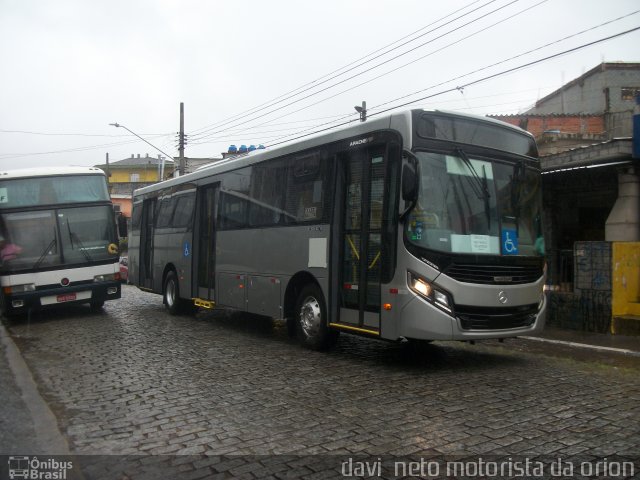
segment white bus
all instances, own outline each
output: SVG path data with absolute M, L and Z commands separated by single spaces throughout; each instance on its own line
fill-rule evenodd
M 118 246 L 114 210 L 109 196 L 105 174 L 101 169 L 90 167 L 66 167 L 62 168 L 20 169 L 0 172 L 0 279 L 2 290 L 0 305 L 2 313 L 7 316 L 23 314 L 45 307 L 71 303 L 89 303 L 93 309 L 100 309 L 106 300 L 116 299 L 121 297 Z
M 329 347 L 341 331 L 391 340 L 472 340 L 540 333 L 545 323 L 545 273 L 540 166 L 534 138 L 522 129 L 486 118 L 436 111 L 413 110 L 377 118 L 317 137 L 216 162 L 193 173 L 135 191 L 129 251 L 130 281 L 142 289 L 160 294 L 171 313 L 199 306 L 218 306 L 285 319 L 304 345 L 318 349 Z

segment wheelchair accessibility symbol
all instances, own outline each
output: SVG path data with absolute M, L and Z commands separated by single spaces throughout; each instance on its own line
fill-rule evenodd
M 518 255 L 519 251 L 517 233 L 515 229 L 503 229 L 501 237 L 502 237 L 502 253 L 505 255 Z

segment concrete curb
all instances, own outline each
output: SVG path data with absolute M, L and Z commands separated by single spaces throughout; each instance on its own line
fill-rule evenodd
M 523 336 L 518 338 L 526 340 L 549 343 L 557 345 L 562 345 L 570 347 L 589 349 L 597 351 L 613 353 L 617 353 L 630 356 L 640 357 L 640 352 L 632 350 L 626 349 L 602 346 L 581 343 L 537 337 Z
M 5 347 L 8 364 L 13 376 L 31 416 L 36 432 L 36 439 L 41 451 L 49 455 L 71 455 L 67 441 L 58 428 L 57 419 L 39 392 L 30 370 L 26 364 L 19 350 L 11 338 L 4 325 L 0 321 L 0 339 Z

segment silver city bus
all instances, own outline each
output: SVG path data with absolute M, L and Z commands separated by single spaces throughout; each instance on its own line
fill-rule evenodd
M 513 126 L 485 118 L 438 111 L 413 110 L 374 119 L 331 133 L 273 149 L 260 150 L 210 164 L 193 173 L 135 191 L 129 250 L 130 281 L 144 290 L 161 294 L 171 314 L 195 307 L 219 306 L 288 320 L 290 332 L 296 332 L 303 345 L 318 349 L 330 346 L 341 331 L 394 340 L 471 340 L 535 334 L 544 327 L 546 303 L 543 293 L 545 273 L 540 166 L 533 136 Z

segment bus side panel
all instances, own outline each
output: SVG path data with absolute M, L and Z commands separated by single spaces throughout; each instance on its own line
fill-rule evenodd
M 243 290 L 243 300 L 248 302 L 246 309 L 252 313 L 274 316 L 280 316 L 287 281 L 298 272 L 306 271 L 313 275 L 320 285 L 327 300 L 329 254 L 328 250 L 330 229 L 328 225 L 299 226 L 227 231 L 219 231 L 217 235 L 217 275 L 219 288 L 217 294 L 217 303 L 226 306 L 238 306 L 239 290 Z M 313 246 L 318 244 L 316 239 L 326 239 L 326 251 L 320 252 Z
M 128 239 L 128 282 L 139 287 L 139 268 L 140 260 L 139 256 L 140 252 L 140 231 L 131 229 Z
M 162 293 L 164 288 L 164 281 L 166 277 L 166 273 L 171 269 L 175 270 L 178 276 L 179 283 L 180 297 L 186 299 L 192 299 L 192 282 L 191 273 L 192 251 L 192 233 L 183 229 L 166 229 L 164 231 L 156 231 L 154 242 L 154 274 L 153 291 L 157 293 Z

